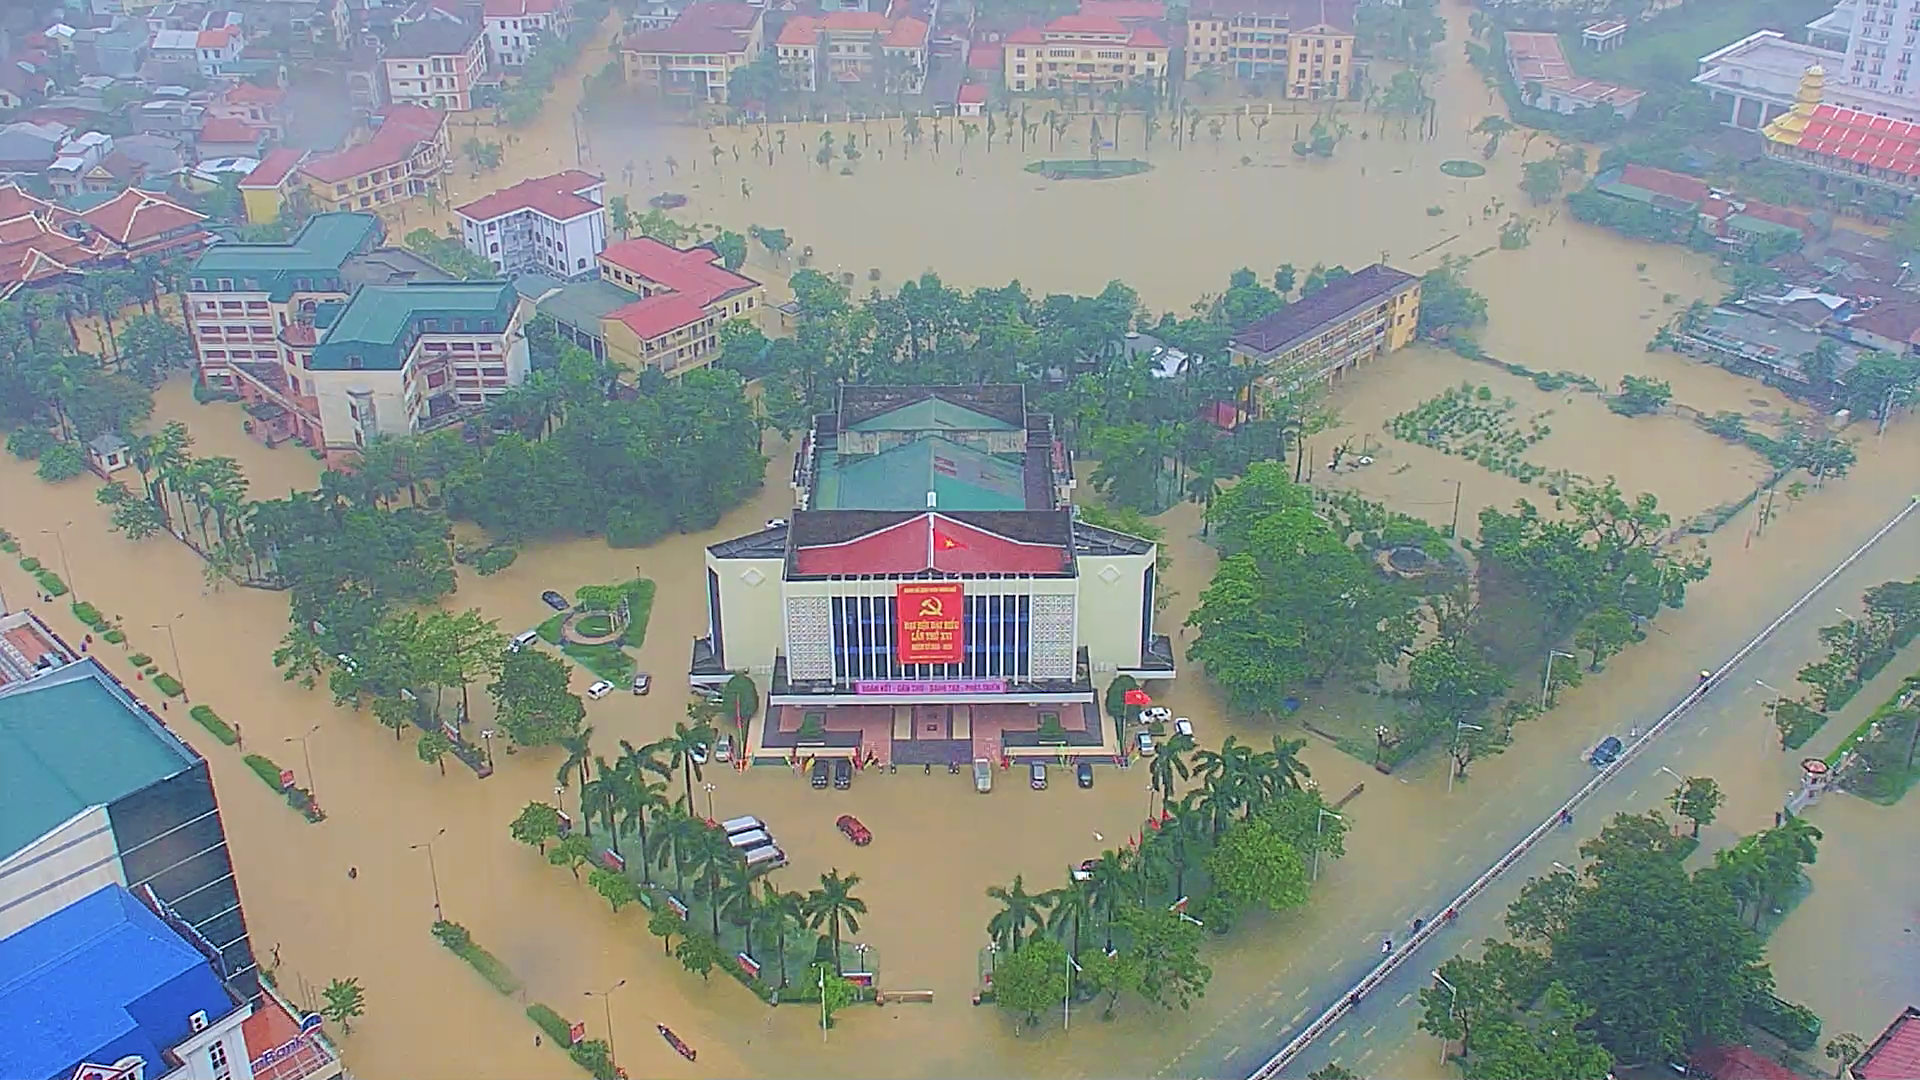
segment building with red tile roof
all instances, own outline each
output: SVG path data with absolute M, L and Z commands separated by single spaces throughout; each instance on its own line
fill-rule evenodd
M 1892 1022 L 1858 1059 L 1848 1067 L 1847 1075 L 1855 1080 L 1912 1080 L 1920 1075 L 1920 1008 L 1909 1006 Z
M 173 254 L 196 250 L 206 245 L 210 238 L 203 225 L 207 217 L 163 195 L 129 187 L 112 199 L 83 212 L 80 216 L 103 243 L 98 246 L 102 255 L 129 258 L 166 253 Z
M 1075 14 L 1061 16 L 1040 27 L 1028 26 L 1008 34 L 1002 46 L 1003 81 L 1008 89 L 1018 92 L 1065 87 L 1116 86 L 1141 81 L 1157 84 L 1165 78 L 1170 50 L 1165 39 L 1145 25 L 1131 26 L 1114 17 Z
M 253 224 L 263 224 L 278 220 L 285 201 L 298 182 L 297 170 L 307 153 L 297 148 L 281 146 L 267 152 L 253 171 L 238 183 L 248 221 Z
M 298 167 L 320 210 L 366 210 L 441 190 L 441 175 L 450 156 L 445 112 L 415 105 L 395 104 L 374 117 L 375 125 L 364 139 L 341 151 L 312 157 Z
M 1584 109 L 1610 106 L 1622 119 L 1631 119 L 1645 95 L 1641 90 L 1579 76 L 1566 60 L 1558 35 L 1550 32 L 1506 31 L 1504 37 L 1509 73 L 1525 95 L 1532 86 L 1538 88 L 1528 105 L 1565 115 L 1571 115 Z
M 1794 107 L 1762 128 L 1764 152 L 1770 157 L 1804 167 L 1818 173 L 1817 183 L 1824 190 L 1837 180 L 1857 195 L 1870 186 L 1909 197 L 1920 187 L 1920 125 L 1822 102 L 1825 72 L 1816 64 L 1805 71 Z
M 262 995 L 254 1000 L 252 1012 L 242 1023 L 241 1028 L 254 1080 L 331 1080 L 344 1074 L 344 1063 L 320 1026 L 303 1024 L 296 1017 L 293 1009 L 272 986 L 262 980 Z
M 594 276 L 597 257 L 607 244 L 603 177 L 576 169 L 528 180 L 454 209 L 466 249 L 488 260 L 503 274 L 531 271 L 563 279 Z
M 269 139 L 277 141 L 285 136 L 284 88 L 260 86 L 249 82 L 237 82 L 228 87 L 207 104 L 207 115 L 211 117 L 226 117 L 239 121 L 264 132 Z
M 1004 57 L 1003 46 L 996 42 L 976 42 L 969 47 L 967 62 L 970 71 L 990 73 L 996 79 L 1000 78 L 1004 70 Z
M 228 116 L 209 115 L 205 120 L 196 138 L 197 156 L 203 160 L 225 157 L 258 157 L 268 134 L 263 128 L 251 126 L 242 120 Z
M 796 15 L 788 20 L 774 44 L 782 72 L 792 87 L 812 92 L 824 83 L 873 83 L 881 93 L 919 93 L 926 72 L 929 26 L 925 21 L 910 17 L 893 18 L 876 12 L 836 11 L 817 16 Z
M 1115 19 L 1125 23 L 1142 22 L 1161 24 L 1167 19 L 1167 5 L 1161 0 L 1080 0 L 1079 14 Z
M 0 299 L 8 298 L 23 287 L 71 278 L 103 263 L 112 264 L 143 255 L 188 251 L 203 247 L 210 238 L 202 225 L 206 217 L 164 196 L 131 188 L 80 215 L 25 192 L 16 185 L 0 186 Z
M 0 611 L 0 689 L 5 689 L 59 668 L 77 659 L 78 655 L 30 610 Z
M 960 116 L 980 116 L 988 98 L 988 88 L 981 83 L 968 81 L 959 88 L 957 96 L 957 111 Z
M 668 27 L 630 33 L 620 45 L 628 84 L 643 87 L 654 94 L 725 104 L 730 73 L 758 58 L 764 47 L 764 8 L 728 0 L 706 0 L 688 5 Z
M 1803 1080 L 1798 1073 L 1748 1046 L 1740 1045 L 1713 1045 L 1693 1057 L 1688 1063 L 1690 1069 L 1716 1080 Z
M 679 250 L 652 238 L 638 237 L 605 248 L 597 262 L 601 280 L 640 298 L 605 313 L 600 319 L 606 349 L 631 367 L 648 366 L 673 376 L 709 363 L 719 349 L 719 326 L 735 317 L 757 322 L 766 298 L 762 284 L 722 266 L 718 252 L 707 246 Z

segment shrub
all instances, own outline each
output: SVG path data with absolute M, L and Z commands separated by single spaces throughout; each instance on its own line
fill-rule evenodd
M 121 630 L 109 628 L 103 634 L 103 640 L 111 644 L 122 644 L 127 640 L 125 635 Z
M 71 604 L 71 610 L 76 619 L 97 629 L 101 627 L 104 621 L 96 607 L 89 602 L 77 601 Z
M 42 588 L 48 595 L 56 598 L 67 594 L 69 590 L 67 585 L 55 574 L 47 570 L 41 570 L 34 575 Z
M 47 429 L 29 426 L 17 429 L 9 435 L 6 441 L 6 449 L 20 460 L 35 460 L 57 441 Z
M 19 549 L 17 543 L 10 539 L 0 541 L 0 550 L 10 554 L 17 554 Z
M 554 1010 L 542 1003 L 536 1002 L 525 1009 L 526 1014 L 557 1046 L 565 1047 L 570 1043 L 571 1025 Z
M 488 548 L 475 557 L 472 563 L 477 573 L 482 576 L 490 576 L 508 568 L 516 561 L 518 553 L 515 548 L 504 546 L 495 546 Z
M 180 697 L 184 692 L 184 688 L 178 680 L 169 674 L 163 672 L 153 676 L 152 681 L 156 688 L 168 697 Z
M 149 663 L 142 668 L 144 674 L 149 677 L 155 676 L 159 671 L 158 665 L 153 663 Z
M 22 569 L 30 573 L 38 573 L 42 568 L 42 563 L 36 558 L 29 556 L 19 559 L 19 564 Z
M 608 1044 L 604 1040 L 588 1039 L 569 1048 L 569 1055 L 574 1061 L 598 1080 L 616 1080 L 620 1074 L 614 1066 Z
M 254 772 L 276 792 L 281 791 L 281 768 L 270 759 L 262 755 L 249 753 L 244 756 L 243 760 Z
M 49 483 L 58 483 L 78 476 L 87 471 L 84 455 L 78 448 L 69 443 L 61 442 L 49 447 L 40 455 L 36 476 Z
M 434 924 L 433 933 L 443 945 L 467 962 L 501 994 L 511 996 L 521 990 L 521 984 L 508 967 L 482 947 L 473 942 L 468 931 L 460 924 L 441 921 Z
M 190 711 L 190 715 L 224 744 L 231 746 L 238 742 L 238 736 L 208 705 L 195 705 Z
M 136 653 L 129 656 L 129 663 L 138 668 L 143 669 L 152 663 L 152 659 L 148 654 L 140 653 Z

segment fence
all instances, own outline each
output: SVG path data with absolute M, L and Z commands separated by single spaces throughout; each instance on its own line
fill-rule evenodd
M 1547 818 L 1449 903 L 1447 912 L 1456 914 L 1479 896 L 1545 836 L 1551 834 L 1559 823 L 1614 777 L 1656 737 L 1691 708 L 1790 619 L 1801 611 L 1813 598 L 1920 507 L 1920 495 L 1901 510 L 1695 688 L 1682 701 L 1628 745 L 1618 759 L 1602 769 Z M 1272 1080 L 1303 1050 L 1346 1016 L 1362 998 L 1395 973 L 1451 920 L 1442 917 L 1433 919 L 1393 951 L 1309 1025 L 1250 1075 L 1248 1080 Z

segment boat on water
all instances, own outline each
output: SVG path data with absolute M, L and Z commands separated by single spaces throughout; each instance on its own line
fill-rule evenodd
M 689 1061 L 694 1061 L 697 1057 L 697 1051 L 688 1045 L 664 1024 L 657 1024 L 656 1028 L 663 1038 L 684 1058 Z

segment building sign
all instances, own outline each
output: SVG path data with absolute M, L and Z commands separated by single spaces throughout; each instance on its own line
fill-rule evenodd
M 959 582 L 911 582 L 896 585 L 897 627 L 897 661 L 902 664 L 957 664 L 964 660 L 963 587 Z
M 985 680 L 935 681 L 900 680 L 896 681 L 859 681 L 855 683 L 855 693 L 861 695 L 920 696 L 941 695 L 1001 694 L 1007 692 L 1006 680 L 990 679 Z

